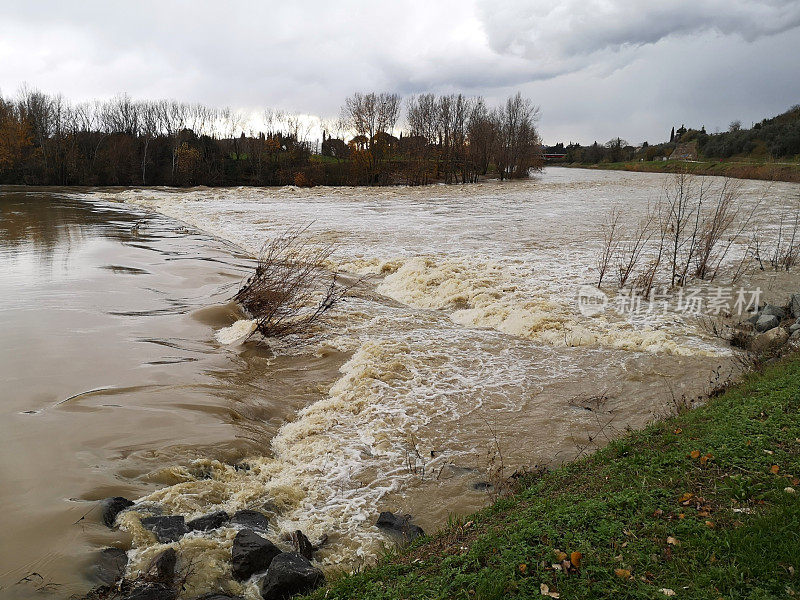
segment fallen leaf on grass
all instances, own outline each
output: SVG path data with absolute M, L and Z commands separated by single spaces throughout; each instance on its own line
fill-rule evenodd
M 670 545 L 676 546 L 681 544 L 680 543 L 676 538 L 675 538 L 671 536 L 668 536 L 666 542 Z
M 551 592 L 546 584 L 542 583 L 541 585 L 540 583 L 540 591 L 541 595 L 546 596 L 553 598 L 557 598 L 556 599 L 560 597 L 559 593 L 555 592 Z
M 674 590 L 667 588 L 662 588 L 658 590 L 660 592 L 666 596 L 672 597 L 671 596 L 676 596 L 676 592 Z
M 630 579 L 631 577 L 631 571 L 627 569 L 618 568 L 614 570 L 614 572 L 616 576 L 622 579 Z
M 678 434 L 682 433 L 682 429 L 681 428 L 677 428 L 674 430 L 674 434 L 678 435 Z
M 564 552 L 558 549 L 554 549 L 554 551 L 553 552 L 559 562 L 563 561 L 567 558 L 567 554 Z
M 701 457 L 700 460 L 701 465 L 706 465 L 709 460 L 713 458 L 713 454 L 711 453 L 707 453 L 707 454 Z
M 770 469 L 770 471 L 774 474 L 778 474 L 778 473 L 780 469 L 778 465 L 772 465 Z
M 787 487 L 783 490 L 787 493 L 793 494 L 797 491 L 792 487 Z
M 528 568 L 527 564 L 522 563 L 522 564 L 519 565 L 519 571 L 523 574 L 527 573 Z
M 708 520 L 704 522 L 706 526 L 712 529 L 715 528 L 715 524 L 711 521 Z
M 700 453 L 701 454 L 699 450 L 693 450 L 689 455 L 692 459 L 696 459 L 700 457 Z
M 573 566 L 577 568 L 579 568 L 582 560 L 582 553 L 577 551 L 575 551 L 570 554 L 570 561 Z

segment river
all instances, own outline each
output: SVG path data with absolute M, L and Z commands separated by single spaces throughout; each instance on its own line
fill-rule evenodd
M 27 598 L 33 588 L 57 598 L 84 592 L 93 584 L 93 552 L 110 545 L 129 549 L 133 571 L 162 549 L 140 526 L 135 509 L 121 519 L 122 531 L 102 526 L 94 500 L 119 494 L 188 518 L 216 510 L 259 509 L 270 516 L 273 539 L 281 545 L 289 532 L 301 528 L 311 539 L 330 537 L 317 556 L 324 568 L 352 568 L 374 559 L 389 540 L 373 525 L 380 509 L 410 513 L 426 531 L 443 526 L 451 513 L 464 514 L 484 506 L 497 490 L 485 485 L 518 469 L 567 461 L 674 409 L 676 399 L 700 396 L 732 370 L 729 348 L 692 318 L 671 310 L 638 324 L 609 312 L 588 317 L 576 310 L 576 291 L 595 280 L 601 223 L 612 206 L 620 206 L 631 223 L 663 192 L 663 175 L 550 168 L 532 180 L 414 188 L 56 189 L 0 188 L 0 306 L 2 405 L 0 597 Z M 232 348 L 216 343 L 213 332 L 243 316 L 229 301 L 264 240 L 298 224 L 307 226 L 312 242 L 334 244 L 337 267 L 365 279 L 309 344 L 285 347 L 252 341 Z M 179 545 L 181 560 L 195 566 L 185 596 L 219 588 L 254 597 L 256 585 L 231 582 L 228 561 L 234 529 L 224 528 L 211 534 L 186 536 Z M 798 279 L 755 273 L 744 284 L 763 287 L 767 299 L 784 302 Z M 773 184 L 767 189 L 771 208 L 786 208 L 797 201 L 798 184 Z M 765 195 L 765 183 L 745 182 L 741 192 L 746 202 Z M 775 227 L 773 211 L 764 225 Z

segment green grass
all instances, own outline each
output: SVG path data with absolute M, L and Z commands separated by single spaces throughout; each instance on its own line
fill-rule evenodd
M 404 550 L 387 555 L 376 567 L 337 578 L 311 597 L 380 599 L 417 598 L 494 600 L 517 598 L 541 598 L 540 585 L 544 583 L 564 600 L 588 598 L 628 599 L 667 598 L 662 589 L 674 590 L 676 599 L 756 599 L 800 597 L 800 425 L 800 359 L 793 358 L 743 382 L 704 406 L 630 434 L 589 457 L 524 481 L 519 492 L 468 518 L 454 521 L 443 531 Z M 580 569 L 554 570 L 555 550 L 583 554 Z M 692 458 L 694 450 L 710 459 Z M 798 493 L 784 491 L 791 485 Z

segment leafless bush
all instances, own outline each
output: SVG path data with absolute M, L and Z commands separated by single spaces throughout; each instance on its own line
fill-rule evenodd
M 606 221 L 602 226 L 603 234 L 603 244 L 601 252 L 598 258 L 598 263 L 599 277 L 597 286 L 600 287 L 611 263 L 613 257 L 616 255 L 619 242 L 621 211 L 616 207 L 611 210 Z
M 428 462 L 425 457 L 420 451 L 416 437 L 412 433 L 407 438 L 404 450 L 404 462 L 406 470 L 410 474 L 419 475 L 422 481 L 424 481 L 428 464 Z
M 713 209 L 709 215 L 705 216 L 702 222 L 699 241 L 696 254 L 693 258 L 695 263 L 694 276 L 700 279 L 714 280 L 718 274 L 722 264 L 733 244 L 750 225 L 757 210 L 761 203 L 761 198 L 752 204 L 749 211 L 740 219 L 742 213 L 741 192 L 742 183 L 726 179 L 717 194 L 717 198 Z M 730 231 L 736 221 L 740 221 L 738 229 L 730 236 Z
M 613 207 L 603 227 L 603 239 L 597 262 L 600 287 L 611 264 L 615 265 L 618 287 L 632 286 L 640 295 L 649 296 L 661 276 L 671 288 L 684 286 L 694 279 L 713 281 L 719 274 L 731 249 L 750 227 L 764 195 L 744 209 L 741 183 L 726 179 L 718 188 L 711 179 L 694 176 L 687 173 L 677 173 L 666 181 L 662 195 L 657 202 L 628 234 L 623 231 L 619 209 Z M 789 245 L 785 244 L 774 260 L 778 263 L 794 262 L 800 254 L 800 244 L 796 244 L 800 215 L 800 211 Z M 761 257 L 763 253 L 763 244 L 755 237 L 750 254 Z M 732 276 L 737 279 L 744 267 L 744 257 Z
M 257 331 L 266 338 L 280 338 L 293 334 L 306 333 L 323 319 L 348 293 L 357 282 L 349 285 L 341 284 L 337 273 L 327 270 L 328 261 L 335 247 L 329 245 L 320 246 L 311 243 L 306 235 L 308 226 L 291 228 L 265 244 L 261 251 L 255 271 L 233 298 L 257 321 Z
M 763 240 L 764 232 L 759 230 L 754 233 L 748 251 L 757 262 L 761 270 L 767 270 L 767 266 L 773 271 L 788 271 L 797 264 L 800 253 L 800 208 L 796 208 L 791 214 L 782 213 L 780 220 L 777 235 L 772 242 Z
M 619 245 L 618 262 L 617 261 L 618 284 L 619 288 L 623 288 L 626 284 L 640 260 L 642 254 L 654 233 L 652 227 L 655 216 L 653 212 L 649 210 L 647 214 L 637 225 L 634 230 L 632 235 Z

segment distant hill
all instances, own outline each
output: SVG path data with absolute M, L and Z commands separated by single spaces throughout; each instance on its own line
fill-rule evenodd
M 709 158 L 727 158 L 738 156 L 784 158 L 800 156 L 800 105 L 796 105 L 784 113 L 757 123 L 750 129 L 741 129 L 734 127 L 727 132 L 698 137 L 698 144 L 702 156 Z

